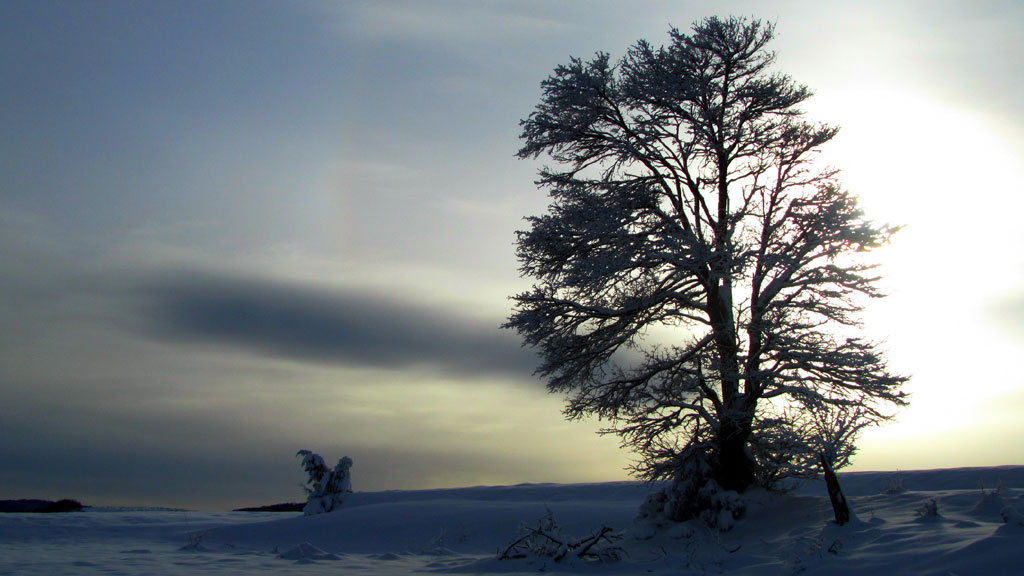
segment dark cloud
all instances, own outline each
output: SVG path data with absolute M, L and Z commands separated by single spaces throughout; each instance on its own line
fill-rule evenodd
M 498 374 L 520 378 L 529 377 L 537 363 L 532 352 L 521 348 L 515 334 L 499 329 L 500 318 L 491 323 L 474 320 L 449 310 L 429 308 L 383 294 L 349 291 L 336 291 L 251 278 L 242 279 L 189 273 L 162 277 L 145 284 L 144 291 L 149 304 L 148 329 L 157 336 L 181 341 L 226 344 L 283 357 L 329 363 L 387 368 L 430 367 L 461 376 L 483 377 Z

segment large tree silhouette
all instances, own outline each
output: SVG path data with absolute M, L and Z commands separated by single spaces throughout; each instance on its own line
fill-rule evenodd
M 899 387 L 907 379 L 889 372 L 876 344 L 858 337 L 858 315 L 866 298 L 880 296 L 866 253 L 887 241 L 895 229 L 865 220 L 854 196 L 839 187 L 836 170 L 816 165 L 816 152 L 837 134 L 837 127 L 806 122 L 799 107 L 812 93 L 787 76 L 771 70 L 773 26 L 756 20 L 708 18 L 694 25 L 690 35 L 671 29 L 669 45 L 656 49 L 642 39 L 615 65 L 604 52 L 587 61 L 573 58 L 542 83 L 543 95 L 534 112 L 523 122 L 521 158 L 549 157 L 555 164 L 540 171 L 539 183 L 553 199 L 546 214 L 528 218 L 529 230 L 518 232 L 517 249 L 523 274 L 536 280 L 532 290 L 514 296 L 515 308 L 506 326 L 513 328 L 543 357 L 539 371 L 551 391 L 567 394 L 567 417 L 599 416 L 641 456 L 635 471 L 648 478 L 670 478 L 696 486 L 711 478 L 724 488 L 742 491 L 763 476 L 778 474 L 780 463 L 816 462 L 815 441 L 799 424 L 801 413 L 856 407 L 861 424 L 884 418 L 886 405 L 906 403 Z

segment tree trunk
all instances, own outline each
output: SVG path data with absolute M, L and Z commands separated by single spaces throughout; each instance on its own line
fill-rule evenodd
M 756 482 L 756 466 L 745 447 L 751 431 L 749 424 L 723 422 L 719 432 L 719 469 L 715 475 L 715 479 L 722 488 L 742 493 Z
M 739 369 L 738 348 L 732 306 L 732 292 L 728 276 L 724 276 L 722 285 L 710 281 L 707 294 L 708 317 L 714 334 L 719 364 L 718 369 L 721 385 L 721 404 L 718 415 L 720 424 L 717 435 L 718 469 L 711 474 L 723 489 L 742 492 L 756 482 L 756 466 L 746 448 L 752 429 L 752 410 L 747 410 L 739 396 Z
M 828 492 L 834 513 L 836 523 L 841 526 L 850 521 L 850 509 L 840 487 L 837 476 L 828 462 L 823 453 L 819 453 L 820 461 L 823 469 Z

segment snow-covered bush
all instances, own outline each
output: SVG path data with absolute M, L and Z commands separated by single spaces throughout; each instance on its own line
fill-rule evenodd
M 350 468 L 354 462 L 348 456 L 341 458 L 333 470 L 328 468 L 321 456 L 308 450 L 299 450 L 295 456 L 302 456 L 302 468 L 309 476 L 307 482 L 303 487 L 307 494 L 307 502 L 303 510 L 305 515 L 311 515 L 329 512 L 340 509 L 347 494 L 352 492 Z
M 742 516 L 746 509 L 746 502 L 737 492 L 729 490 L 723 490 L 712 480 L 707 483 L 702 491 L 710 504 L 701 514 L 702 519 L 710 526 L 714 527 L 721 531 L 728 531 L 733 527 L 734 521 Z
M 1001 483 L 998 487 L 992 490 L 987 490 L 982 486 L 980 499 L 972 509 L 971 512 L 978 515 L 990 518 L 999 515 L 1006 505 L 1003 496 L 1003 489 Z
M 536 527 L 525 525 L 521 526 L 519 535 L 512 541 L 498 557 L 502 560 L 532 558 L 550 558 L 555 562 L 561 562 L 567 559 L 576 559 L 588 561 L 608 562 L 618 560 L 623 552 L 621 548 L 613 543 L 622 538 L 621 534 L 615 533 L 608 526 L 603 526 L 586 538 L 579 539 L 566 535 L 555 519 L 552 512 L 548 510 L 546 516 L 539 520 Z
M 938 509 L 938 501 L 935 497 L 930 497 L 922 503 L 922 505 L 917 509 L 916 514 L 919 518 L 927 519 L 932 518 L 938 518 L 940 515 Z
M 741 518 L 745 510 L 745 502 L 737 492 L 725 490 L 708 474 L 713 469 L 707 462 L 708 454 L 691 451 L 678 462 L 680 472 L 669 485 L 649 495 L 639 509 L 634 524 L 635 533 L 640 538 L 652 536 L 652 531 L 669 524 L 699 517 L 710 526 L 726 532 L 732 527 L 735 519 Z
M 206 536 L 208 531 L 206 530 L 200 532 L 196 532 L 188 534 L 189 543 L 177 549 L 180 552 L 208 552 L 211 550 L 203 545 L 202 541 Z
M 667 486 L 649 495 L 639 509 L 634 524 L 645 524 L 659 527 L 670 522 L 681 522 L 695 517 L 703 510 L 698 500 L 698 495 L 706 482 L 710 481 L 709 476 L 711 469 L 709 452 L 694 447 L 685 449 L 674 458 L 666 463 L 665 467 L 674 470 L 671 481 Z
M 420 554 L 434 556 L 446 556 L 455 554 L 456 553 L 446 546 L 447 533 L 446 529 L 442 527 L 439 532 L 428 545 L 419 551 Z
M 1024 528 L 1024 515 L 1015 508 L 1010 506 L 1005 506 L 1000 512 L 1000 514 L 1006 524 Z
M 994 488 L 990 489 L 986 488 L 983 481 L 979 481 L 979 484 L 982 496 L 985 497 L 990 495 L 994 495 L 1002 497 L 1005 492 L 1005 487 L 1002 481 L 1003 480 L 999 480 Z
M 901 470 L 897 470 L 893 478 L 890 479 L 888 488 L 885 490 L 885 494 L 894 495 L 901 494 L 907 491 L 903 483 L 903 476 Z

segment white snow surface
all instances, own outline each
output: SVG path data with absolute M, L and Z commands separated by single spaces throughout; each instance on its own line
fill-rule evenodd
M 859 520 L 842 527 L 835 525 L 822 482 L 806 482 L 783 494 L 755 490 L 745 494 L 746 512 L 728 532 L 715 532 L 697 520 L 651 533 L 650 529 L 633 529 L 633 517 L 651 486 L 626 482 L 568 485 L 552 484 L 350 494 L 340 511 L 310 517 L 295 513 L 264 513 L 102 509 L 63 514 L 0 514 L 0 574 L 412 574 L 531 574 L 540 571 L 588 574 L 795 574 L 824 575 L 867 574 L 1024 574 L 1024 466 L 902 472 L 902 490 L 895 490 L 895 472 L 842 473 L 839 478 Z M 546 557 L 499 561 L 496 555 L 516 537 L 522 524 L 536 525 L 549 509 L 567 534 L 582 539 L 605 524 L 622 533 L 623 559 L 600 565 L 579 560 L 556 563 Z M 936 500 L 938 515 L 922 513 L 931 498 Z

